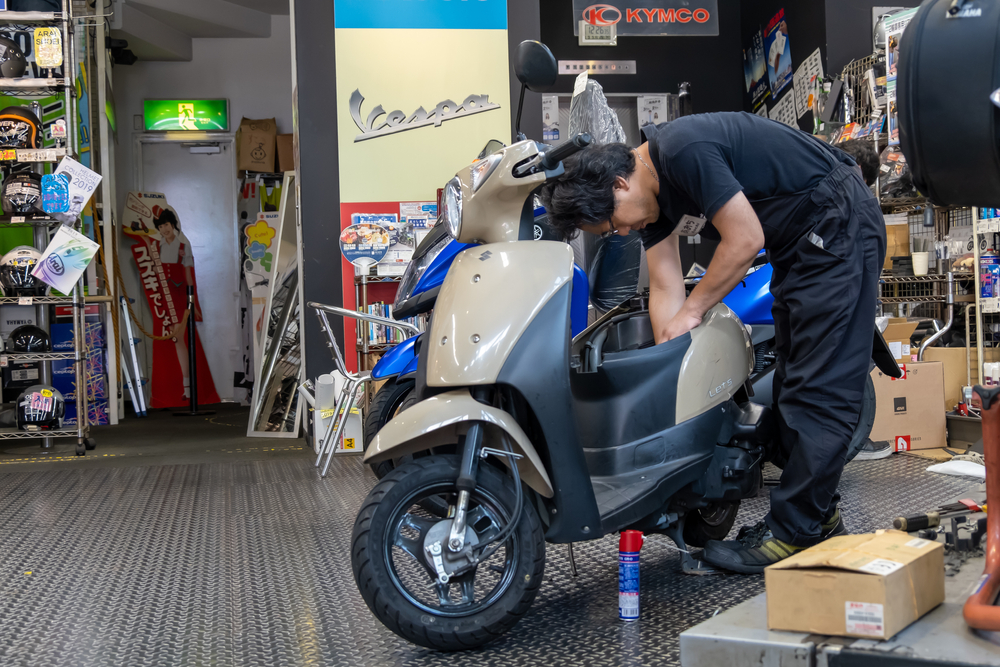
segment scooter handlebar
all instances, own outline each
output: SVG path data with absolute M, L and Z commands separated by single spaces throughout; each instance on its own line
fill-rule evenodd
M 547 171 L 557 168 L 560 162 L 574 154 L 584 149 L 589 146 L 592 140 L 591 136 L 587 133 L 580 133 L 562 145 L 545 153 L 541 161 L 541 166 Z

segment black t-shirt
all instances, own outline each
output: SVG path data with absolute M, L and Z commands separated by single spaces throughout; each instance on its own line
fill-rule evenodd
M 742 190 L 759 218 L 765 234 L 765 247 L 770 250 L 801 237 L 808 229 L 798 229 L 809 206 L 809 197 L 813 189 L 840 164 L 855 164 L 846 154 L 803 132 L 778 122 L 747 113 L 726 112 L 686 116 L 668 123 L 643 128 L 653 165 L 660 178 L 660 219 L 639 232 L 647 249 L 670 235 L 685 216 L 704 217 L 710 221 L 721 207 Z M 700 231 L 705 237 L 719 239 L 718 233 L 709 223 Z

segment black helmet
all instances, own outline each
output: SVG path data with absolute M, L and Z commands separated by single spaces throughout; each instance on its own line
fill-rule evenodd
M 51 340 L 48 334 L 44 330 L 37 326 L 28 324 L 17 327 L 11 334 L 10 339 L 10 344 L 12 352 L 29 353 L 46 353 L 51 351 Z
M 36 149 L 42 147 L 43 134 L 41 122 L 35 114 L 25 107 L 13 106 L 0 110 L 0 148 L 13 148 Z
M 44 212 L 42 208 L 42 193 L 40 176 L 32 172 L 22 172 L 9 175 L 0 187 L 0 197 L 2 197 L 2 209 L 4 213 L 9 215 L 21 213 L 27 214 Z
M 0 37 L 0 77 L 7 78 L 19 78 L 23 76 L 27 67 L 27 62 L 25 56 L 16 42 L 4 37 Z
M 28 246 L 17 246 L 0 259 L 0 283 L 6 296 L 44 296 L 46 291 L 46 284 L 36 278 L 30 273 L 40 260 L 41 255 L 35 248 Z
M 16 421 L 19 428 L 26 431 L 51 430 L 61 428 L 65 410 L 65 403 L 62 394 L 52 386 L 40 384 L 31 386 L 19 395 L 16 407 Z

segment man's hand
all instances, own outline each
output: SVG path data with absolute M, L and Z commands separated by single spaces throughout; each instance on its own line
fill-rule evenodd
M 692 330 L 701 324 L 702 317 L 688 311 L 683 307 L 667 324 L 663 329 L 660 334 L 663 338 L 662 342 L 674 339 Z

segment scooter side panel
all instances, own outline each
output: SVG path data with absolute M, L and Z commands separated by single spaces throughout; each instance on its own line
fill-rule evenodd
M 371 378 L 377 380 L 404 373 L 408 366 L 412 365 L 415 371 L 416 365 L 415 343 L 420 334 L 404 341 L 393 347 L 382 356 L 371 371 Z
M 428 355 L 426 382 L 429 387 L 465 386 L 494 384 L 505 362 L 524 332 L 542 308 L 560 288 L 571 280 L 573 273 L 573 252 L 569 245 L 558 242 L 539 241 L 493 244 L 462 251 L 454 262 L 439 293 L 427 346 L 422 346 Z M 570 339 L 568 316 L 558 330 L 548 332 L 552 336 Z
M 571 305 L 570 285 L 566 284 L 551 298 L 524 333 L 505 364 L 497 380 L 499 385 L 516 391 L 529 407 L 541 432 L 529 431 L 553 482 L 555 504 L 548 509 L 546 540 L 559 543 L 581 541 L 600 537 L 600 518 L 581 444 L 569 382 L 570 364 L 569 354 L 570 342 L 566 323 Z
M 390 421 L 374 436 L 364 456 L 364 463 L 373 463 L 422 451 L 440 445 L 457 443 L 461 426 L 476 421 L 484 423 L 484 446 L 502 448 L 501 437 L 506 433 L 512 441 L 514 451 L 525 456 L 518 463 L 518 471 L 526 484 L 545 497 L 553 497 L 553 488 L 539 455 L 527 436 L 512 416 L 504 411 L 478 402 L 465 389 L 446 392 L 417 403 Z
M 728 401 L 745 382 L 753 366 L 753 352 L 750 336 L 740 320 L 727 306 L 721 304 L 712 308 L 706 315 L 701 325 L 691 331 L 691 344 L 683 360 L 677 386 L 676 421 L 679 424 Z

